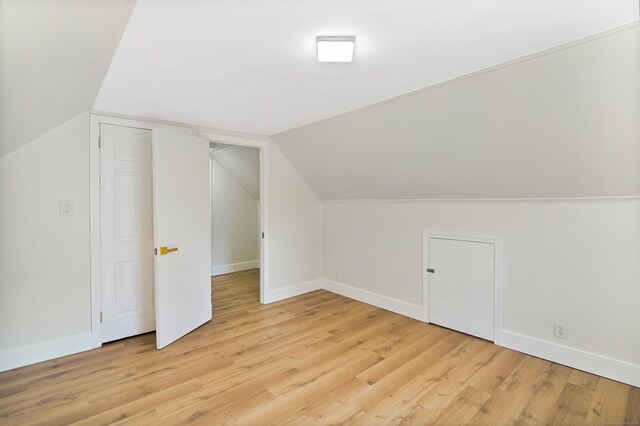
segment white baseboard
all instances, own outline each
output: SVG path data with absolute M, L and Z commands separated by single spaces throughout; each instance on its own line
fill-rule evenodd
M 4 371 L 36 363 L 81 352 L 92 349 L 92 337 L 91 333 L 85 333 L 31 345 L 0 351 L 0 371 Z
M 214 276 L 225 274 L 252 269 L 259 268 L 260 266 L 260 260 L 252 260 L 254 261 L 249 261 L 223 265 L 212 266 L 211 271 L 211 275 Z
M 506 330 L 502 330 L 500 345 L 521 352 L 591 373 L 635 386 L 640 388 L 640 365 L 627 362 L 548 341 L 535 338 Z M 415 319 L 423 321 L 423 311 L 421 305 L 416 305 L 329 280 L 324 280 L 322 288 L 328 291 Z
M 628 384 L 640 387 L 640 365 L 627 362 L 559 344 L 528 336 L 502 329 L 502 346 L 521 352 L 581 370 Z
M 502 329 L 502 346 L 537 357 L 635 386 L 640 388 L 640 365 L 528 336 Z M 265 303 L 271 303 L 320 289 L 322 289 L 387 310 L 422 321 L 422 306 L 412 304 L 333 281 L 318 279 L 279 289 L 267 291 L 265 295 Z M 92 336 L 90 332 L 77 335 L 13 349 L 0 351 L 0 372 L 92 349 Z
M 423 321 L 423 306 L 412 304 L 389 297 L 378 294 L 333 281 L 328 280 L 324 280 L 323 284 L 323 288 L 328 291 L 356 300 L 396 313 L 412 318 Z
M 321 289 L 323 280 L 317 279 L 286 287 L 267 291 L 264 297 L 264 303 L 270 303 L 296 296 L 313 291 Z

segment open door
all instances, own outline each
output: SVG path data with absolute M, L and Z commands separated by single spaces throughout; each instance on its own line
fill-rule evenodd
M 212 318 L 210 267 L 211 252 L 209 144 L 207 140 L 155 127 L 152 133 L 154 225 L 154 241 L 157 252 L 155 259 L 156 340 L 158 349 L 162 348 L 195 329 Z

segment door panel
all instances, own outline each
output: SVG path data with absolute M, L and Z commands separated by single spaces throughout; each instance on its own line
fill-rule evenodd
M 155 330 L 155 304 L 153 298 L 153 243 L 151 131 L 101 124 L 100 128 L 101 242 L 101 277 L 102 341 L 106 342 Z
M 429 241 L 429 267 L 435 271 L 429 274 L 429 322 L 493 341 L 494 337 L 494 266 L 495 244 L 489 243 L 437 238 L 431 237 Z
M 172 342 L 210 320 L 212 316 L 210 264 L 211 255 L 210 186 L 209 144 L 207 140 L 156 127 L 153 132 L 154 241 L 159 254 L 155 256 L 156 266 L 156 317 L 157 347 L 161 348 Z M 162 254 L 161 247 L 178 250 Z

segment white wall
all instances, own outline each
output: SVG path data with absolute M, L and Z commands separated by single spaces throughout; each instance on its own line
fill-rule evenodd
M 0 159 L 0 371 L 89 349 L 91 345 L 89 158 L 89 113 L 84 113 Z M 264 202 L 268 207 L 268 234 L 265 241 L 272 253 L 267 266 L 270 285 L 264 301 L 273 301 L 321 287 L 321 202 L 274 144 L 262 137 L 269 154 L 265 166 L 269 172 L 265 185 L 268 194 Z M 59 217 L 58 200 L 74 200 L 74 217 Z
M 0 159 L 0 370 L 90 348 L 90 332 L 89 187 L 89 115 L 85 113 L 80 115 Z M 59 217 L 59 200 L 74 200 L 74 217 Z
M 259 259 L 258 246 L 258 218 L 257 201 L 219 164 L 214 156 L 211 160 L 212 218 L 212 275 L 217 275 L 247 269 L 255 268 Z
M 508 331 L 503 343 L 508 346 L 634 384 L 640 384 L 640 240 L 640 199 L 633 198 L 628 200 L 461 202 L 369 202 L 347 201 L 325 202 L 323 209 L 323 271 L 326 279 L 402 302 L 400 308 L 410 310 L 412 305 L 422 305 L 422 230 L 504 237 L 503 294 L 503 329 Z M 554 337 L 554 321 L 562 321 L 568 324 L 569 336 L 565 341 Z M 553 353 L 557 348 L 553 343 L 569 347 L 564 358 Z M 583 351 L 597 355 L 582 363 Z
M 269 148 L 268 172 L 269 178 L 267 187 L 268 191 L 269 229 L 265 237 L 269 248 L 269 290 L 265 300 L 269 302 L 299 294 L 319 288 L 321 284 L 322 272 L 322 206 L 318 197 L 296 170 L 282 154 L 277 146 L 270 143 Z
M 215 155 L 216 162 L 230 174 L 250 196 L 256 200 L 260 200 L 260 151 L 256 148 L 245 146 L 225 146 L 223 145 L 216 148 Z

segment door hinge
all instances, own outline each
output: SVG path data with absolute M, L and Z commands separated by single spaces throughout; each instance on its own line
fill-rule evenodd
M 100 323 L 104 322 L 103 321 L 103 313 L 104 312 L 100 311 Z
M 261 238 L 264 239 L 265 235 L 264 236 L 264 232 L 261 233 Z
M 98 141 L 98 147 L 100 150 L 101 146 L 101 136 L 99 136 Z
M 435 273 L 435 269 L 431 268 L 427 268 L 426 271 L 429 273 Z
M 157 248 L 154 248 L 154 255 L 157 255 L 158 253 L 158 252 Z

